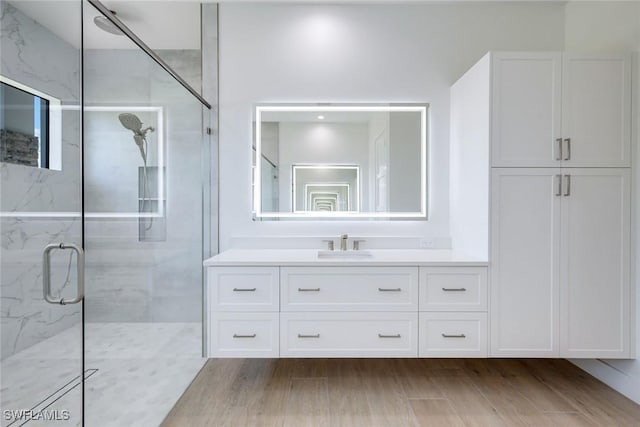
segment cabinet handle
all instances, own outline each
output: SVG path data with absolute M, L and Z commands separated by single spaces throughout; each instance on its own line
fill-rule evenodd
M 569 138 L 565 138 L 564 140 L 567 144 L 567 148 L 566 155 L 564 159 L 565 160 L 570 160 L 571 158 L 571 139 Z
M 563 149 L 562 138 L 558 138 L 554 141 L 556 141 L 557 147 L 557 151 L 556 160 L 559 161 L 563 159 Z
M 564 175 L 564 177 L 567 183 L 566 186 L 566 190 L 564 194 L 564 196 L 570 196 L 571 192 L 571 175 Z
M 466 288 L 444 288 L 443 286 L 442 290 L 446 292 L 462 292 L 466 291 Z
M 400 288 L 380 288 L 379 286 L 378 290 L 381 292 L 401 292 L 402 289 Z
M 254 334 L 250 335 L 245 335 L 235 334 L 234 333 L 233 338 L 254 338 L 258 335 Z
M 298 338 L 319 338 L 320 336 L 319 332 L 318 334 L 311 335 L 297 334 Z
M 562 175 L 560 174 L 556 174 L 555 177 L 557 181 L 557 192 L 556 190 L 555 196 L 562 196 Z
M 236 292 L 255 292 L 257 288 L 233 288 L 233 291 Z
M 319 292 L 320 290 L 320 288 L 298 288 L 298 291 L 301 292 Z
M 447 338 L 466 338 L 466 335 L 464 334 L 449 334 L 441 333 L 442 337 Z
M 401 338 L 401 334 L 390 335 L 380 334 L 379 332 L 378 337 L 381 338 Z

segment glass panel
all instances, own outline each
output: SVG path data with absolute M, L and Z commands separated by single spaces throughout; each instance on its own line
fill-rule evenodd
M 86 425 L 115 426 L 131 425 L 133 419 L 139 425 L 159 425 L 202 366 L 203 210 L 203 113 L 201 104 L 143 51 L 125 37 L 97 31 L 93 21 L 101 13 L 85 2 L 86 33 L 84 59 L 85 109 L 84 117 L 85 155 L 84 162 L 86 266 L 86 366 L 99 372 L 86 383 Z M 199 88 L 201 71 L 200 50 L 157 50 L 158 54 L 181 75 L 188 77 L 192 86 Z
M 0 73 L 2 84 L 0 131 L 2 148 L 0 193 L 1 349 L 1 426 L 22 425 L 29 420 L 42 420 L 39 424 L 82 425 L 82 304 L 48 304 L 43 297 L 43 251 L 46 245 L 74 244 L 82 247 L 81 194 L 81 70 L 80 33 L 81 1 L 0 1 L 1 55 Z M 77 255 L 70 247 L 53 249 L 50 258 L 50 299 L 71 301 L 78 296 Z

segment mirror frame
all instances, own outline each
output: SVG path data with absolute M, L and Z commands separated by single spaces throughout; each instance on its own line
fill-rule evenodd
M 427 192 L 428 184 L 427 166 L 428 158 L 428 125 L 427 116 L 429 107 L 429 103 L 375 104 L 273 104 L 255 105 L 254 127 L 255 137 L 255 158 L 260 159 L 262 155 L 261 144 L 261 134 L 262 112 L 302 112 L 306 111 L 321 112 L 420 112 L 421 129 L 420 134 L 421 177 L 420 190 L 420 204 L 421 208 L 419 212 L 365 212 L 343 211 L 323 212 L 317 211 L 293 212 L 262 212 L 261 199 L 262 186 L 261 179 L 261 161 L 251 162 L 253 195 L 253 220 L 268 219 L 388 219 L 428 220 Z

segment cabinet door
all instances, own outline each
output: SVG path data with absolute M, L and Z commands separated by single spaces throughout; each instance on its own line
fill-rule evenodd
M 492 169 L 491 234 L 491 302 L 491 355 L 501 357 L 558 357 L 559 246 L 560 242 L 559 229 L 560 222 L 559 169 L 551 168 L 528 169 L 522 168 Z
M 554 167 L 560 164 L 559 140 L 561 136 L 561 53 L 496 53 L 492 55 L 492 96 L 491 121 L 492 167 Z
M 629 356 L 629 336 L 630 272 L 629 267 L 630 233 L 630 174 L 628 169 L 565 169 L 564 172 L 570 175 L 570 189 L 565 178 L 564 194 L 570 194 L 562 198 L 561 281 L 561 357 L 612 358 Z
M 631 72 L 630 59 L 626 56 L 592 56 L 573 54 L 564 54 L 563 59 L 562 128 L 564 150 L 563 157 L 563 166 L 578 167 L 630 167 L 631 97 L 630 76 Z

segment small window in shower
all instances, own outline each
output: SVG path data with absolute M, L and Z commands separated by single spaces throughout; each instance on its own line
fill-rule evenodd
M 61 115 L 60 100 L 47 95 L 13 80 L 0 75 L 0 161 L 25 166 L 61 170 Z

